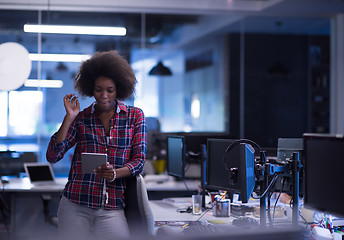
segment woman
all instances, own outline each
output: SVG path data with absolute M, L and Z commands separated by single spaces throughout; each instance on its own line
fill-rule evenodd
M 127 177 L 141 173 L 145 162 L 146 146 L 146 125 L 144 115 L 141 109 L 125 105 L 120 101 L 128 98 L 133 94 L 136 82 L 134 73 L 128 62 L 115 51 L 109 51 L 95 54 L 92 58 L 82 63 L 79 71 L 74 81 L 75 88 L 81 95 L 95 98 L 95 102 L 80 112 L 80 105 L 76 94 L 67 94 L 63 99 L 66 114 L 59 130 L 52 136 L 46 153 L 48 161 L 52 163 L 59 161 L 70 148 L 75 147 L 67 184 L 63 191 L 58 211 L 59 232 L 63 238 L 77 238 L 84 239 L 90 237 L 100 237 L 112 239 L 129 237 L 129 232 L 123 209 L 125 205 L 124 196 Z M 82 152 L 93 153 L 106 153 L 108 157 L 108 164 L 97 167 L 92 174 L 82 174 L 81 157 Z

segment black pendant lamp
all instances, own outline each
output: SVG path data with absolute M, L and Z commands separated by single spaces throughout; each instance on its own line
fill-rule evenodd
M 171 76 L 172 74 L 171 70 L 168 67 L 164 66 L 162 62 L 160 60 L 156 66 L 155 66 L 149 71 L 149 75 L 158 76 Z

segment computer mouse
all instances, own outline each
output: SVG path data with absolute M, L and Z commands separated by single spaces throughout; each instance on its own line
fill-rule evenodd
M 237 218 L 232 221 L 232 225 L 239 227 L 245 227 L 254 228 L 259 226 L 259 225 L 258 221 L 250 217 L 244 216 L 242 216 Z

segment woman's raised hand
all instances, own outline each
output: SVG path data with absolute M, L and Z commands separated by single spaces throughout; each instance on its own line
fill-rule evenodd
M 80 104 L 78 100 L 78 97 L 74 94 L 68 94 L 63 98 L 64 104 L 64 105 L 66 112 L 67 115 L 74 119 L 78 114 L 80 111 Z

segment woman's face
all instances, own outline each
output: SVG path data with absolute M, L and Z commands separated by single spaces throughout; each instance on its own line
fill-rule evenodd
M 107 111 L 112 110 L 116 103 L 117 90 L 116 87 L 115 83 L 109 78 L 103 77 L 98 77 L 95 82 L 95 85 L 93 90 L 93 94 L 95 99 L 97 103 L 96 105 L 98 110 L 103 111 Z

